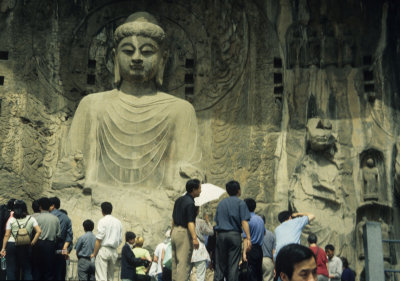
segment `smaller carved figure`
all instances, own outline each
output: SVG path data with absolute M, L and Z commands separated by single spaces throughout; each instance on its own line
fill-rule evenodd
M 357 229 L 356 233 L 356 237 L 357 253 L 359 259 L 364 259 L 365 257 L 364 251 L 363 236 L 363 227 L 366 223 L 367 222 L 367 218 L 364 216 L 360 222 L 358 224 L 356 228 Z
M 384 221 L 381 217 L 379 220 L 380 224 L 381 222 L 381 227 L 382 239 L 385 240 L 389 240 L 390 238 L 390 226 L 386 223 Z M 390 262 L 391 258 L 390 249 L 390 245 L 388 242 L 384 242 L 383 245 L 383 255 L 385 260 Z
M 374 200 L 378 200 L 378 193 L 380 182 L 379 171 L 377 167 L 375 166 L 375 162 L 373 158 L 371 157 L 369 158 L 368 158 L 366 162 L 366 166 L 362 168 L 363 176 L 363 190 L 364 194 L 363 195 L 364 201 Z

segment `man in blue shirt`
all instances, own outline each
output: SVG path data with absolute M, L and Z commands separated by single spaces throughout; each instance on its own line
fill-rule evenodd
M 227 281 L 238 280 L 239 274 L 238 266 L 241 255 L 241 244 L 242 240 L 241 233 L 243 228 L 246 235 L 246 242 L 247 250 L 245 247 L 243 251 L 249 251 L 251 248 L 251 239 L 248 222 L 250 219 L 250 213 L 245 203 L 238 198 L 241 194 L 240 184 L 236 181 L 231 181 L 226 184 L 226 190 L 230 197 L 224 199 L 218 204 L 215 217 L 216 225 L 215 230 L 217 231 L 216 252 L 216 261 L 214 277 L 214 281 L 223 281 L 225 277 Z
M 281 224 L 275 229 L 276 244 L 274 258 L 275 261 L 277 256 L 281 248 L 291 243 L 300 244 L 300 239 L 303 228 L 316 217 L 310 213 L 292 213 L 288 211 L 284 211 L 278 214 L 278 219 Z
M 94 228 L 94 222 L 89 219 L 83 222 L 83 226 L 85 234 L 79 237 L 75 247 L 78 260 L 78 276 L 79 280 L 88 280 L 95 281 L 95 264 L 91 261 L 90 256 L 94 250 L 95 243 L 96 239 L 95 235 L 92 232 Z
M 262 265 L 263 275 L 263 281 L 272 281 L 274 277 L 274 267 L 273 258 L 275 250 L 275 238 L 274 234 L 267 229 L 266 230 L 264 237 L 262 248 L 263 252 L 263 261 Z
M 263 254 L 262 247 L 265 230 L 264 222 L 262 218 L 254 213 L 256 207 L 256 203 L 254 199 L 250 198 L 246 198 L 244 201 L 248 207 L 251 217 L 249 223 L 249 228 L 251 239 L 251 249 L 249 252 L 243 251 L 243 260 L 248 262 L 248 272 L 247 281 L 262 281 L 262 266 Z M 244 248 L 247 248 L 247 238 L 244 241 Z M 246 238 L 246 234 L 244 232 L 242 237 Z
M 59 218 L 60 224 L 61 238 L 57 239 L 56 246 L 56 250 L 62 250 L 61 254 L 57 254 L 54 263 L 54 274 L 56 280 L 65 280 L 66 276 L 66 259 L 70 250 L 71 250 L 70 245 L 72 243 L 73 239 L 72 224 L 70 218 L 66 214 L 59 210 L 60 206 L 60 199 L 57 197 L 50 198 L 50 213 Z

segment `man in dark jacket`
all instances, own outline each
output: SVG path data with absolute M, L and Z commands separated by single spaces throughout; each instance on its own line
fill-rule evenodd
M 141 258 L 135 258 L 135 256 L 132 250 L 132 246 L 135 242 L 136 235 L 132 232 L 128 231 L 125 235 L 126 240 L 126 244 L 123 246 L 121 254 L 121 281 L 132 281 L 136 280 L 136 266 L 140 266 L 143 265 L 147 266 L 148 262 L 145 257 Z
M 55 256 L 54 265 L 54 275 L 56 280 L 66 280 L 66 260 L 71 249 L 73 248 L 68 246 L 72 246 L 73 236 L 72 227 L 72 223 L 70 219 L 64 212 L 60 211 L 60 200 L 57 196 L 49 198 L 51 205 L 49 211 L 58 218 L 60 223 L 60 228 L 61 234 L 60 238 L 56 242 L 56 250 L 61 252 Z

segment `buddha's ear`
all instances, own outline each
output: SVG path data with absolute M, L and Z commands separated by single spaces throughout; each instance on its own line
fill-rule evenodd
M 114 84 L 115 86 L 119 86 L 120 82 L 121 82 L 121 78 L 119 70 L 119 66 L 115 48 L 113 48 L 112 52 L 114 59 Z
M 156 85 L 159 87 L 161 87 L 163 83 L 163 78 L 165 67 L 167 60 L 168 56 L 168 52 L 166 51 L 164 51 L 163 54 L 160 64 L 160 65 L 158 68 L 158 70 L 155 79 Z

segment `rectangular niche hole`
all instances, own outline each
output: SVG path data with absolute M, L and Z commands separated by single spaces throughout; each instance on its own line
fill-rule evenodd
M 366 70 L 363 72 L 364 76 L 364 81 L 373 81 L 373 73 L 372 71 L 368 71 Z
M 89 59 L 88 62 L 88 68 L 94 69 L 96 66 L 96 60 Z
M 185 87 L 185 95 L 193 95 L 194 93 L 194 87 Z
M 364 91 L 367 92 L 374 92 L 374 84 L 365 84 L 364 87 Z
M 4 85 L 4 79 L 5 77 L 4 76 L 0 76 L 0 85 Z
M 372 56 L 370 55 L 366 55 L 368 56 L 364 56 L 363 59 L 363 65 L 371 65 L 372 63 Z
M 88 74 L 87 77 L 87 84 L 91 85 L 95 85 L 96 78 L 95 75 L 91 74 Z
M 283 79 L 282 77 L 282 73 L 274 73 L 274 82 L 275 84 L 279 84 L 282 83 Z
M 10 54 L 6 51 L 0 51 L 0 60 L 8 60 L 8 54 Z
M 193 84 L 194 82 L 194 78 L 193 74 L 185 74 L 185 80 L 184 78 L 185 84 Z
M 194 59 L 186 59 L 185 66 L 187 68 L 194 68 Z
M 274 61 L 274 68 L 282 68 L 282 62 L 281 58 L 276 58 L 275 56 Z
M 280 87 L 274 87 L 274 94 L 283 94 L 283 86 L 278 86 Z

